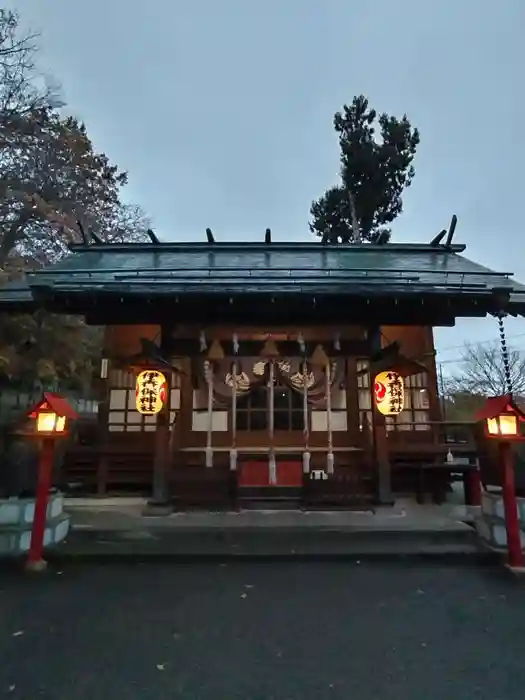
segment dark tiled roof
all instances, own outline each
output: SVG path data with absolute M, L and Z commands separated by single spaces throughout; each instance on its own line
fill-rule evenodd
M 465 246 L 452 247 L 406 244 L 324 246 L 320 243 L 263 244 L 259 243 L 172 243 L 158 245 L 146 244 L 75 246 L 71 254 L 55 266 L 34 273 L 28 277 L 28 288 L 0 289 L 0 304 L 8 305 L 27 298 L 29 290 L 35 293 L 47 289 L 59 295 L 83 292 L 87 294 L 110 293 L 121 295 L 136 294 L 159 295 L 263 293 L 330 294 L 382 296 L 426 294 L 482 298 L 500 291 L 509 291 L 516 313 L 525 312 L 525 287 L 513 281 L 508 273 L 498 273 L 475 263 L 460 255 Z

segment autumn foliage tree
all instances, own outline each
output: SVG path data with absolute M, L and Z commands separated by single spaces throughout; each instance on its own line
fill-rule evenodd
M 36 34 L 22 32 L 17 14 L 0 8 L 0 282 L 15 279 L 28 271 L 57 260 L 68 252 L 68 244 L 82 241 L 82 231 L 94 233 L 103 240 L 134 241 L 147 240 L 148 218 L 140 207 L 122 203 L 120 194 L 128 175 L 112 163 L 106 155 L 97 151 L 89 137 L 85 124 L 66 114 L 57 88 L 42 78 L 37 66 L 38 38 Z M 92 368 L 100 335 L 96 330 L 86 328 L 80 319 L 57 317 L 39 311 L 31 317 L 4 317 L 0 322 L 0 373 L 10 380 L 35 378 L 49 382 L 56 379 L 85 383 Z
M 414 174 L 413 161 L 419 141 L 418 129 L 413 129 L 406 115 L 399 119 L 384 113 L 379 115 L 370 107 L 367 99 L 362 95 L 354 98 L 350 106 L 346 105 L 334 117 L 334 127 L 339 139 L 341 183 L 328 189 L 320 198 L 312 203 L 310 230 L 327 242 L 387 242 L 391 233 L 389 226 L 403 210 L 402 193 L 411 184 Z

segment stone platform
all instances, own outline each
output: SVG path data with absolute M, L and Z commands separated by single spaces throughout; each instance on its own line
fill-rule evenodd
M 175 558 L 225 558 L 341 558 L 418 556 L 437 557 L 451 556 L 457 558 L 480 554 L 475 531 L 467 522 L 472 516 L 465 507 L 452 504 L 444 506 L 419 505 L 409 500 L 398 500 L 393 507 L 381 507 L 373 511 L 297 511 L 186 512 L 154 517 L 143 516 L 146 501 L 139 499 L 71 499 L 65 503 L 72 520 L 72 531 L 66 542 L 54 550 L 53 557 L 92 558 L 145 558 L 152 557 Z

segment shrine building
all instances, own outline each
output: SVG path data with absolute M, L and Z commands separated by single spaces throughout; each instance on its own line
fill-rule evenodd
M 75 483 L 82 493 L 145 493 L 155 502 L 179 508 L 254 507 L 366 507 L 391 502 L 399 494 L 442 499 L 454 475 L 446 466 L 447 455 L 464 456 L 465 462 L 476 459 L 474 443 L 444 422 L 438 393 L 433 328 L 454 325 L 458 318 L 525 314 L 525 287 L 515 282 L 509 273 L 492 271 L 462 256 L 466 246 L 436 239 L 429 244 L 327 245 L 320 242 L 273 243 L 268 235 L 264 242 L 191 242 L 120 244 L 85 243 L 72 246 L 65 260 L 0 289 L 0 309 L 5 313 L 32 312 L 40 308 L 59 314 L 74 314 L 106 329 L 98 383 L 99 407 L 95 428 L 78 427 L 78 436 L 69 446 L 64 465 L 64 483 Z M 427 471 L 426 484 L 421 481 L 421 465 L 440 467 Z

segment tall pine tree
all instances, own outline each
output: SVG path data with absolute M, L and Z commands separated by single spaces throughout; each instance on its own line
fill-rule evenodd
M 401 120 L 385 113 L 378 116 L 375 110 L 369 107 L 368 100 L 362 95 L 354 98 L 350 106 L 344 105 L 343 110 L 334 115 L 334 127 L 339 136 L 341 171 L 341 183 L 327 190 L 324 195 L 312 203 L 310 230 L 328 243 L 347 242 L 388 242 L 391 232 L 389 226 L 402 211 L 402 196 L 404 189 L 411 184 L 414 174 L 413 161 L 419 141 L 419 131 L 412 127 L 405 114 Z

